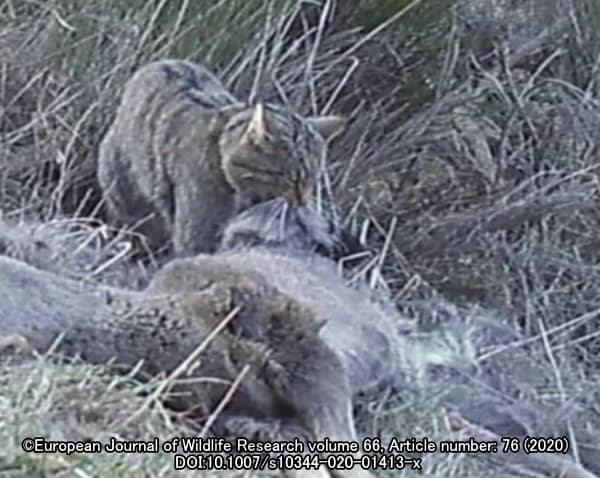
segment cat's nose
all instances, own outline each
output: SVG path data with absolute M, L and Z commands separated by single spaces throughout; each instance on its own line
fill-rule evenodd
M 295 207 L 306 204 L 312 196 L 312 187 L 304 182 L 297 182 L 294 187 L 289 193 L 286 198 L 291 205 Z

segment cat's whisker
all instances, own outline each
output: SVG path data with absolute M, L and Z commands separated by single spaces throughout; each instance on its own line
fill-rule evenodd
M 280 214 L 282 206 L 280 202 L 278 205 L 277 201 L 274 201 L 275 208 L 276 209 L 272 210 L 272 213 L 268 215 L 267 219 L 264 225 L 264 230 L 267 231 L 271 229 L 272 229 L 272 225 L 276 222 L 279 214 Z
M 280 240 L 285 236 L 285 232 L 287 219 L 287 215 L 289 210 L 289 205 L 287 201 L 283 201 L 282 204 L 280 216 L 279 233 Z

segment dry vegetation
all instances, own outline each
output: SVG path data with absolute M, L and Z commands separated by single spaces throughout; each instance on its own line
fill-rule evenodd
M 0 0 L 0 218 L 0 252 L 73 277 L 130 286 L 145 283 L 154 266 L 130 266 L 125 231 L 115 231 L 103 223 L 103 208 L 94 174 L 98 143 L 112 118 L 122 83 L 142 62 L 171 55 L 211 64 L 241 98 L 283 101 L 305 113 L 340 111 L 353 117 L 350 129 L 336 144 L 321 190 L 323 199 L 336 204 L 336 214 L 379 253 L 363 273 L 373 286 L 387 288 L 402 312 L 419 320 L 411 352 L 417 371 L 402 390 L 383 390 L 361 398 L 358 407 L 362 434 L 445 439 L 462 437 L 449 423 L 480 437 L 496 425 L 501 434 L 567 434 L 573 451 L 560 464 L 547 457 L 505 457 L 491 464 L 483 456 L 424 456 L 425 477 L 477 477 L 552 476 L 569 462 L 568 477 L 590 477 L 578 463 L 600 474 L 600 201 L 600 7 L 595 0 L 473 0 L 272 2 L 231 0 L 207 1 L 152 1 Z M 20 453 L 20 439 L 25 435 L 163 437 L 187 433 L 189 425 L 157 404 L 130 420 L 154 384 L 141 385 L 82 364 L 56 366 L 43 358 L 33 362 L 8 361 L 0 370 L 0 476 L 188 476 L 172 470 L 169 456 L 37 456 Z

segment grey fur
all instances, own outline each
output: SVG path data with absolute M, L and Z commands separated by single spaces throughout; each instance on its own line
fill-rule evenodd
M 321 332 L 321 336 L 340 356 L 350 378 L 352 388 L 356 393 L 384 383 L 400 382 L 403 361 L 400 336 L 411 328 L 410 322 L 398 312 L 387 298 L 371 290 L 364 284 L 347 285 L 341 277 L 335 262 L 308 251 L 315 243 L 333 247 L 340 242 L 340 236 L 322 216 L 310 207 L 281 209 L 282 205 L 273 200 L 269 203 L 262 203 L 235 217 L 226 227 L 223 235 L 222 252 L 218 257 L 199 256 L 196 260 L 220 262 L 244 272 L 259 271 L 284 293 L 310 304 L 318 311 L 318 316 L 326 318 L 326 323 Z
M 283 199 L 278 198 L 260 203 L 239 214 L 227 224 L 222 236 L 219 251 L 242 249 L 252 246 L 261 245 L 273 250 L 278 249 L 310 251 L 314 250 L 323 255 L 338 259 L 353 255 L 364 256 L 368 255 L 366 250 L 353 235 L 335 225 L 335 221 L 326 217 L 309 204 L 296 207 L 290 206 Z

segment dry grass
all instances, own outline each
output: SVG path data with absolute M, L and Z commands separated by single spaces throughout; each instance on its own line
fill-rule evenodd
M 430 12 L 417 0 L 361 22 L 333 0 L 314 4 L 247 2 L 248 11 L 236 9 L 240 2 L 221 0 L 199 17 L 207 2 L 88 2 L 82 7 L 68 1 L 44 2 L 5 0 L 0 3 L 0 211 L 5 222 L 0 229 L 0 252 L 85 280 L 143 286 L 156 266 L 131 270 L 127 231 L 113 231 L 103 223 L 102 204 L 94 176 L 97 145 L 111 120 L 123 81 L 144 61 L 172 54 L 212 64 L 241 98 L 283 101 L 304 113 L 343 112 L 353 117 L 349 131 L 337 141 L 320 191 L 324 203 L 334 200 L 336 214 L 379 253 L 363 274 L 373 286 L 387 289 L 401 310 L 418 322 L 406 348 L 416 366 L 404 389 L 379 391 L 359 399 L 360 430 L 368 435 L 443 438 L 461 436 L 448 425 L 447 411 L 489 429 L 495 417 L 509 433 L 566 434 L 572 442 L 571 464 L 581 461 L 600 474 L 599 358 L 600 354 L 599 243 L 600 86 L 597 81 L 600 53 L 600 11 L 593 0 L 440 2 L 434 23 L 423 19 Z M 117 433 L 128 437 L 173 436 L 190 430 L 156 403 L 125 428 L 122 419 L 135 414 L 149 388 L 81 364 L 62 366 L 43 361 L 2 367 L 0 394 L 0 435 L 6 445 L 0 453 L 0 473 L 4 476 L 172 476 L 171 458 L 161 456 L 41 457 L 19 453 L 19 439 L 26 434 Z M 424 456 L 425 475 L 433 477 L 480 477 L 549 476 L 560 471 L 555 462 L 512 461 L 505 457 L 490 464 L 484 456 Z M 358 2 L 367 13 L 374 2 Z
M 162 408 L 159 400 L 152 400 L 152 407 L 143 407 L 147 396 L 151 397 L 164 380 L 151 383 L 140 384 L 127 377 L 119 377 L 108 374 L 105 370 L 80 363 L 65 365 L 56 365 L 45 359 L 4 366 L 0 375 L 2 391 L 0 422 L 0 435 L 4 444 L 0 457 L 0 476 L 12 477 L 54 476 L 59 477 L 136 476 L 145 472 L 154 477 L 198 476 L 197 472 L 173 470 L 173 455 L 161 452 L 142 454 L 123 453 L 113 454 L 77 455 L 22 453 L 21 442 L 25 437 L 45 437 L 51 440 L 97 440 L 107 444 L 111 437 L 120 440 L 151 440 L 157 436 L 161 443 L 176 437 L 197 435 L 197 431 L 186 424 L 184 417 L 179 418 Z M 213 472 L 202 476 L 219 477 L 237 475 Z

